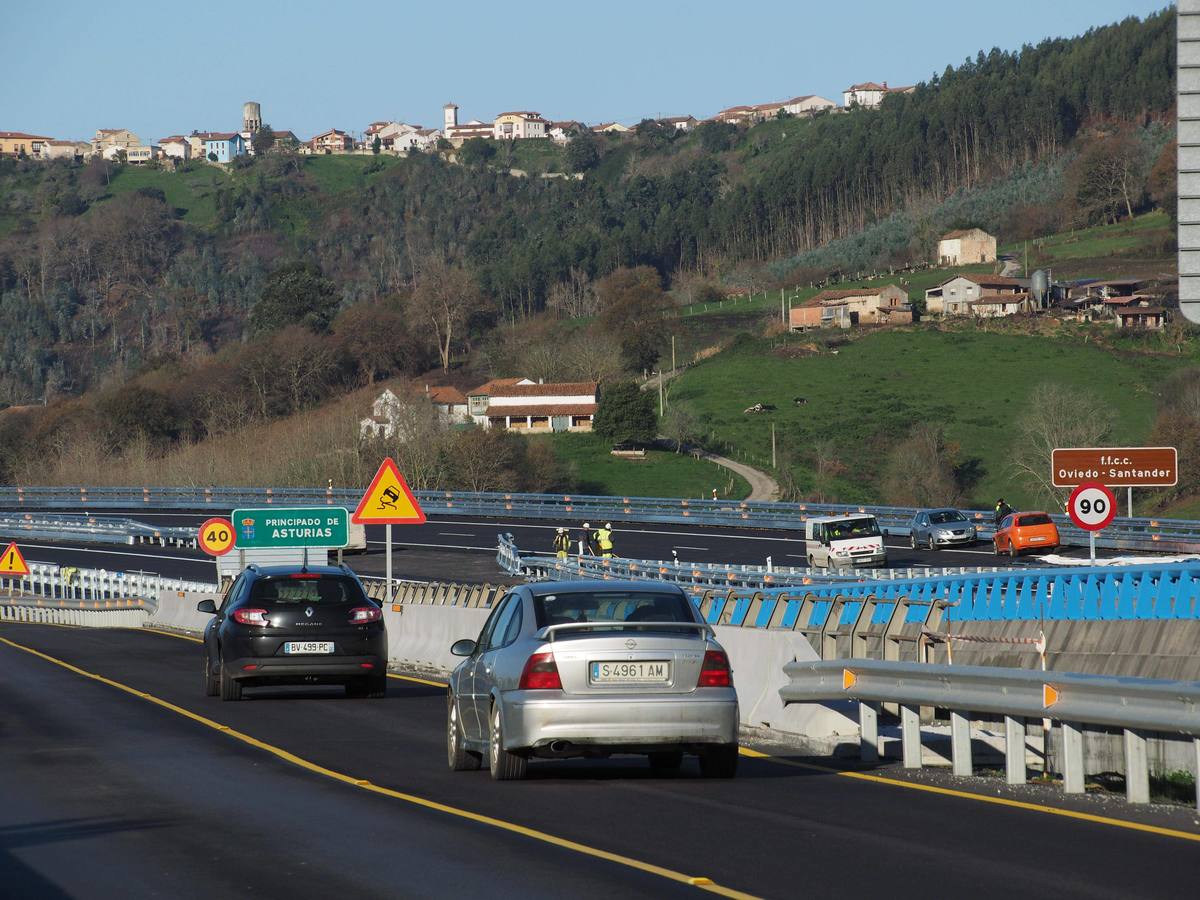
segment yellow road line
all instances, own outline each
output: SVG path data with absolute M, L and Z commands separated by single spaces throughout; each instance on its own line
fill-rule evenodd
M 37 650 L 0 636 L 0 642 L 54 664 L 81 676 L 101 683 L 153 704 L 321 776 L 380 795 L 522 836 L 553 846 L 617 864 L 726 897 L 752 899 L 754 895 L 721 886 L 702 876 L 694 876 L 567 839 L 542 831 L 378 785 L 326 768 L 285 750 L 152 695 L 122 683 L 88 671 Z
M 742 746 L 739 753 L 747 757 L 766 760 L 777 764 L 869 782 L 976 801 L 1068 818 L 1196 842 L 1200 842 L 1200 834 L 1029 802 L 913 782 L 855 771 L 845 770 L 781 758 Z
M 203 643 L 203 639 L 167 630 L 150 627 L 146 627 L 141 629 L 131 629 L 163 636 L 167 636 L 195 643 Z
M 447 682 L 442 682 L 411 676 L 391 673 L 387 673 L 389 678 L 406 681 L 429 686 L 444 688 L 448 688 Z

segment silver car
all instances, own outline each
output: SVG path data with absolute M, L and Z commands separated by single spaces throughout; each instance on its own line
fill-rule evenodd
M 977 539 L 977 528 L 961 511 L 951 508 L 938 508 L 917 513 L 910 523 L 910 545 L 912 549 L 925 548 L 931 550 L 947 546 L 973 544 Z
M 478 769 L 486 757 L 493 779 L 523 779 L 530 758 L 606 757 L 615 754 L 642 754 L 655 769 L 678 769 L 685 753 L 698 755 L 701 773 L 707 777 L 733 777 L 738 761 L 738 704 L 728 657 L 685 593 L 677 585 L 594 581 L 520 585 L 499 600 L 476 640 L 458 640 L 450 650 L 465 659 L 452 674 L 448 691 L 447 744 L 449 766 L 454 770 Z

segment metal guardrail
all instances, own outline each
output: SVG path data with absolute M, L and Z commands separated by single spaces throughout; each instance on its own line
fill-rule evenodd
M 569 557 L 522 556 L 511 535 L 501 534 L 498 543 L 497 563 L 511 574 L 534 578 L 625 578 L 668 581 L 682 585 L 694 596 L 710 596 L 719 616 L 727 615 L 739 625 L 747 618 L 754 627 L 791 627 L 807 601 L 812 601 L 811 621 L 822 624 L 837 600 L 841 625 L 849 625 L 861 614 L 864 601 L 869 599 L 873 608 L 871 624 L 882 625 L 892 617 L 894 605 L 902 598 L 927 603 L 936 600 L 947 605 L 949 621 L 1200 619 L 1200 562 L 1101 567 L 927 571 L 914 578 L 911 570 L 861 570 L 837 579 L 821 571 L 797 570 L 798 578 L 754 567 L 686 565 L 652 561 Z M 907 621 L 914 622 L 923 614 L 914 610 Z
M 59 514 L 51 516 L 22 513 L 0 513 L 0 537 L 51 540 L 65 540 L 81 542 L 134 544 L 151 542 L 166 546 L 196 546 L 196 528 L 172 527 L 157 527 L 128 518 Z
M 82 602 L 102 604 L 91 608 L 103 608 L 103 602 L 136 599 L 140 599 L 152 610 L 160 591 L 212 592 L 217 589 L 215 584 L 168 578 L 151 573 L 129 572 L 112 572 L 101 569 L 83 569 L 49 563 L 29 562 L 30 575 L 21 577 L 0 578 L 0 598 L 41 600 L 49 605 L 56 605 Z
M 559 522 L 609 520 L 801 530 L 806 519 L 811 516 L 874 514 L 888 534 L 905 535 L 916 508 L 828 504 L 579 495 L 436 491 L 415 491 L 425 512 L 432 515 L 469 514 L 555 520 Z M 303 506 L 324 504 L 354 506 L 362 494 L 356 489 L 257 488 L 81 487 L 0 487 L 0 507 L 35 509 L 61 508 L 232 509 L 241 506 Z M 1096 540 L 1101 548 L 1186 552 L 1200 550 L 1200 521 L 1119 517 Z M 1064 543 L 1086 547 L 1088 535 L 1073 526 L 1065 515 L 1053 514 Z M 966 514 L 975 522 L 983 540 L 991 536 L 991 511 L 971 511 Z
M 1062 731 L 1062 780 L 1065 793 L 1083 793 L 1085 784 L 1083 733 L 1086 725 L 1113 727 L 1123 730 L 1127 800 L 1142 804 L 1150 801 L 1146 731 L 1191 737 L 1194 744 L 1197 772 L 1200 776 L 1200 683 L 988 667 L 950 666 L 857 659 L 841 661 L 793 662 L 783 668 L 790 681 L 778 691 L 784 704 L 852 699 L 860 702 L 860 753 L 865 761 L 876 761 L 879 755 L 878 712 L 881 702 L 900 705 L 902 763 L 907 768 L 921 768 L 920 707 L 950 709 L 952 763 L 955 776 L 972 776 L 970 713 L 982 713 L 1003 716 L 1005 724 L 1006 781 L 1010 784 L 1024 784 L 1027 778 L 1025 719 L 1047 719 L 1058 723 Z

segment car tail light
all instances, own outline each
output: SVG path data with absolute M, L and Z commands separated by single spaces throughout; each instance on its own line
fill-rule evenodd
M 697 687 L 732 687 L 732 675 L 727 655 L 723 650 L 711 650 L 706 651 L 698 681 Z
M 232 616 L 235 621 L 244 625 L 267 627 L 271 626 L 271 621 L 267 618 L 268 612 L 266 609 L 254 608 L 241 608 L 233 611 Z
M 241 667 L 245 671 L 253 671 L 258 669 L 258 664 L 246 664 Z
M 319 580 L 322 576 L 317 573 L 292 573 L 286 576 L 288 579 L 297 580 Z
M 522 673 L 518 689 L 525 690 L 562 690 L 562 685 L 552 651 L 532 654 L 526 664 Z
M 350 622 L 353 624 L 364 624 L 379 621 L 382 617 L 382 611 L 373 605 L 353 608 L 350 612 Z

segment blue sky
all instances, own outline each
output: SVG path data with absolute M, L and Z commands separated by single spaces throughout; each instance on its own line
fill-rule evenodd
M 704 117 L 727 105 L 775 100 L 812 92 L 840 102 L 842 89 L 857 81 L 911 84 L 994 45 L 1008 49 L 1161 9 L 1163 0 L 1011 0 L 1003 5 L 906 0 L 689 2 L 476 2 L 211 0 L 201 3 L 134 3 L 68 0 L 34 3 L 12 0 L 0 14 L 0 52 L 7 74 L 0 82 L 0 129 L 86 139 L 99 127 L 129 127 L 149 141 L 174 133 L 238 128 L 243 100 L 259 100 L 267 123 L 295 131 L 303 140 L 330 127 L 359 132 L 372 120 L 393 118 L 431 127 L 440 125 L 442 105 L 450 99 L 461 106 L 460 119 L 489 118 L 508 109 L 533 109 L 553 119 L 635 122 L 646 116 L 687 114 Z

